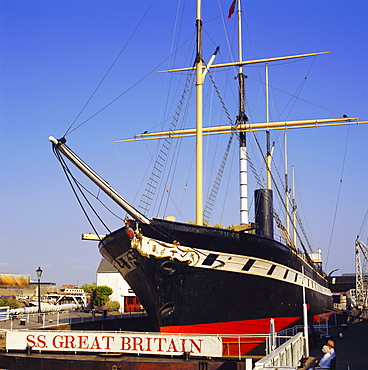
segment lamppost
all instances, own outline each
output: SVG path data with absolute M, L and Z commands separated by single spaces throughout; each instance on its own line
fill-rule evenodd
M 39 266 L 38 269 L 36 271 L 38 279 L 38 322 L 40 322 L 41 307 L 41 303 L 40 286 L 40 279 L 43 271 Z

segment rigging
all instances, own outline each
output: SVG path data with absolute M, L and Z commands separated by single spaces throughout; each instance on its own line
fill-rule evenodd
M 83 122 L 76 127 L 72 130 L 71 130 L 75 123 L 83 112 L 94 96 L 97 92 L 100 87 L 111 71 L 123 52 L 137 31 L 144 19 L 148 13 L 155 0 L 152 0 L 150 4 L 130 36 L 124 45 L 111 65 L 97 86 L 79 113 L 69 127 L 64 135 L 64 137 L 78 128 L 106 108 L 116 100 L 123 96 L 121 95 L 116 99 L 88 119 Z M 129 88 L 124 94 L 130 90 Z

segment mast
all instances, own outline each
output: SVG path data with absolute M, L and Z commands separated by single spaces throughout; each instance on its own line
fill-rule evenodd
M 296 224 L 296 210 L 295 191 L 295 173 L 294 166 L 292 166 L 292 207 L 293 225 L 293 238 L 294 248 L 297 248 L 297 243 Z
M 203 117 L 202 108 L 203 82 L 202 67 L 203 69 L 202 48 L 202 31 L 201 8 L 201 1 L 197 0 L 196 13 L 197 41 L 196 64 L 196 225 L 203 225 L 203 147 L 202 142 L 203 130 L 202 115 Z
M 297 248 L 296 243 L 297 242 L 296 235 L 296 211 L 295 192 L 295 170 L 293 165 L 291 168 L 291 184 L 292 182 L 291 189 L 291 193 L 292 201 L 291 199 L 292 204 L 293 218 L 293 244 L 294 248 Z
M 240 183 L 240 224 L 247 224 L 249 219 L 248 212 L 248 185 L 247 162 L 246 134 L 243 130 L 239 132 L 240 149 L 239 153 Z M 243 73 L 243 68 L 241 63 L 239 66 L 238 78 L 239 90 L 239 109 L 237 119 L 237 125 L 243 124 L 249 120 L 245 112 L 245 77 Z M 238 9 L 237 13 L 238 17 L 238 60 L 240 64 L 242 61 L 242 41 L 241 8 L 241 1 L 238 0 Z
M 288 176 L 288 172 L 287 151 L 287 135 L 285 130 L 284 135 L 284 160 L 285 180 L 285 198 L 286 218 L 286 229 L 287 235 L 289 238 L 290 233 L 290 229 L 289 210 L 289 200 L 290 196 L 289 193 Z
M 266 189 L 255 189 L 255 221 L 257 225 L 256 233 L 273 239 L 274 234 L 273 229 L 273 196 L 271 186 L 271 165 L 272 153 L 270 145 L 270 134 L 268 125 L 269 119 L 268 86 L 268 66 L 267 62 L 265 66 L 266 68 L 266 133 L 267 147 L 266 160 L 267 180 Z
M 272 158 L 270 140 L 270 131 L 266 130 L 267 151 L 266 155 L 267 171 L 267 189 L 271 190 L 272 179 L 271 176 L 271 162 Z M 265 83 L 266 93 L 266 123 L 270 122 L 269 121 L 269 74 L 268 63 L 266 63 L 265 66 L 265 75 L 266 79 Z
M 310 128 L 326 127 L 339 125 L 366 124 L 368 123 L 368 121 L 361 121 L 357 118 L 334 118 L 332 119 L 295 120 L 291 121 L 265 122 L 261 122 L 249 124 L 249 123 L 242 124 L 236 129 L 248 132 L 271 130 L 283 130 L 287 129 Z M 191 129 L 182 129 L 171 131 L 154 132 L 150 133 L 151 132 L 136 135 L 130 139 L 119 140 L 111 141 L 114 143 L 147 140 L 153 140 L 165 138 L 169 138 L 188 137 L 195 136 L 196 132 L 195 128 Z M 203 135 L 231 133 L 234 130 L 233 125 L 225 125 L 227 126 L 206 127 L 202 129 Z

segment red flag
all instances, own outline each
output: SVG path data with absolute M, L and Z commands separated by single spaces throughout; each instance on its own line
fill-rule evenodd
M 228 18 L 230 19 L 235 10 L 235 8 L 236 0 L 233 0 L 233 1 L 229 9 L 229 11 Z

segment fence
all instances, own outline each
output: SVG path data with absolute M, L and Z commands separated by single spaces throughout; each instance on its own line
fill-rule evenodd
M 299 364 L 301 359 L 305 356 L 305 343 L 304 338 L 302 333 L 297 333 L 294 337 L 290 339 L 268 355 L 255 363 L 254 370 L 262 369 L 266 367 L 273 366 L 288 366 L 292 369 L 296 368 Z
M 368 309 L 360 309 L 358 310 L 347 310 L 330 312 L 325 314 L 321 315 L 319 320 L 313 324 L 313 328 L 316 333 L 323 337 L 329 336 L 329 329 L 339 327 L 343 327 L 348 324 L 352 324 L 368 319 Z M 302 325 L 298 325 L 291 328 L 287 328 L 277 333 L 279 337 L 286 336 L 295 336 L 298 332 L 303 331 L 304 327 Z M 309 332 L 311 335 L 311 330 L 309 327 Z
M 0 321 L 5 321 L 9 320 L 9 311 L 10 307 L 8 306 L 4 306 L 0 307 Z
M 93 311 L 75 310 L 65 310 L 61 310 L 52 312 L 42 312 L 39 316 L 37 312 L 25 312 L 18 314 L 9 314 L 9 310 L 2 316 L 0 315 L 1 328 L 9 330 L 15 330 L 24 329 L 28 330 L 42 327 L 44 329 L 52 326 L 69 325 L 80 323 L 99 321 L 141 316 L 147 316 L 147 313 L 134 313 L 116 314 L 104 315 L 104 313 L 98 313 Z

